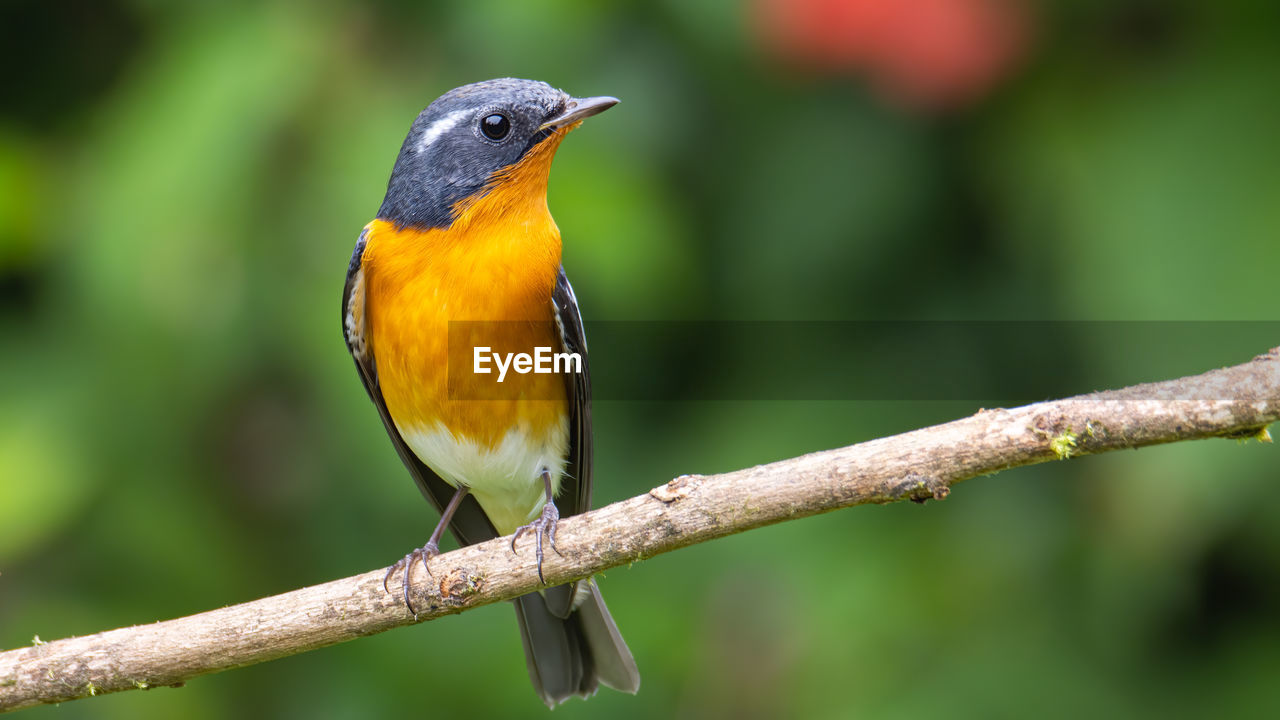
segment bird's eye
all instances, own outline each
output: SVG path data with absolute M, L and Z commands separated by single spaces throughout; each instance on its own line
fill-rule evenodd
M 483 134 L 488 138 L 495 141 L 499 141 L 506 137 L 509 133 L 511 128 L 511 122 L 505 115 L 498 113 L 493 113 L 482 118 L 480 123 Z

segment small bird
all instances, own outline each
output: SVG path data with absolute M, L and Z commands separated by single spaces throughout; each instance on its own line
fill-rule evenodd
M 544 536 L 553 549 L 558 519 L 590 509 L 592 472 L 591 392 L 583 325 L 575 297 L 561 264 L 561 236 L 547 206 L 546 194 L 552 157 L 568 132 L 619 101 L 611 97 L 575 98 L 543 82 L 506 78 L 465 85 L 442 95 L 416 117 L 397 157 L 381 208 L 359 236 L 348 268 L 342 302 L 343 334 L 360 376 L 404 465 L 442 517 L 427 542 L 390 566 L 383 584 L 401 570 L 405 606 L 413 613 L 409 590 L 410 569 L 420 562 L 426 572 L 446 526 L 463 546 L 514 533 L 511 547 L 524 532 L 534 534 L 540 578 Z M 592 579 L 527 594 L 514 601 L 532 684 L 549 708 L 575 695 L 590 696 L 600 684 L 634 694 L 640 685 L 637 667 Z M 581 357 L 579 372 L 506 374 L 497 399 L 480 399 L 480 383 L 494 380 L 458 366 L 472 351 L 449 346 L 485 336 L 494 347 L 548 348 Z M 450 337 L 458 327 L 479 329 Z

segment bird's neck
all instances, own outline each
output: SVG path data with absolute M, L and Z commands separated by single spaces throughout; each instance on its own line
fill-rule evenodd
M 371 222 L 365 259 L 366 268 L 386 290 L 411 286 L 450 300 L 449 316 L 455 319 L 540 319 L 548 312 L 561 260 L 561 234 L 547 207 L 546 193 L 551 161 L 567 127 L 538 143 L 519 162 L 496 172 L 484 190 L 454 206 L 454 220 L 448 228 L 402 228 L 382 219 Z
M 535 236 L 553 237 L 558 251 L 559 233 L 547 205 L 547 189 L 552 160 L 565 134 L 573 128 L 567 127 L 556 131 L 533 147 L 517 162 L 494 173 L 482 191 L 460 201 L 452 207 L 454 219 L 450 232 L 470 233 L 477 230 L 487 235 L 495 231 L 525 233 Z

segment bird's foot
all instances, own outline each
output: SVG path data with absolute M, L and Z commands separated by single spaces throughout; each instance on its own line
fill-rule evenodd
M 540 580 L 545 586 L 546 582 L 542 572 L 543 556 L 543 537 L 546 537 L 550 546 L 555 552 L 563 557 L 563 555 L 555 545 L 555 537 L 560 516 L 559 512 L 553 502 L 547 502 L 544 506 L 540 517 L 532 522 L 517 529 L 512 537 L 511 546 L 513 553 L 517 552 L 516 543 L 525 532 L 532 532 L 536 539 L 536 551 L 537 569 Z
M 440 554 L 437 541 L 429 541 L 426 545 L 412 551 L 391 566 L 384 577 L 384 589 L 389 595 L 388 581 L 397 571 L 403 569 L 402 583 L 403 591 L 403 597 L 406 607 L 416 618 L 418 612 L 413 608 L 410 598 L 410 574 L 413 564 L 419 560 L 429 576 L 432 576 L 428 563 L 430 559 Z

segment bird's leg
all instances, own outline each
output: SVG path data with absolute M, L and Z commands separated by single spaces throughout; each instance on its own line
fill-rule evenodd
M 403 568 L 402 584 L 405 606 L 416 618 L 417 614 L 411 603 L 409 591 L 410 570 L 416 560 L 420 560 L 427 573 L 431 575 L 428 563 L 429 559 L 440 554 L 438 544 L 443 533 L 467 493 L 467 488 L 458 488 L 443 512 L 440 520 L 424 547 L 413 550 L 390 567 L 384 577 L 384 590 L 389 594 L 387 584 L 391 576 L 399 569 Z
M 512 552 L 516 552 L 516 542 L 526 531 L 532 531 L 536 539 L 536 556 L 539 579 L 545 586 L 546 582 L 542 572 L 543 554 L 543 536 L 546 536 L 552 549 L 558 554 L 564 557 L 555 544 L 555 536 L 560 514 L 553 500 L 552 484 L 550 472 L 545 467 L 541 474 L 546 495 L 546 500 L 539 518 L 524 526 L 517 529 L 512 538 L 511 542 Z

